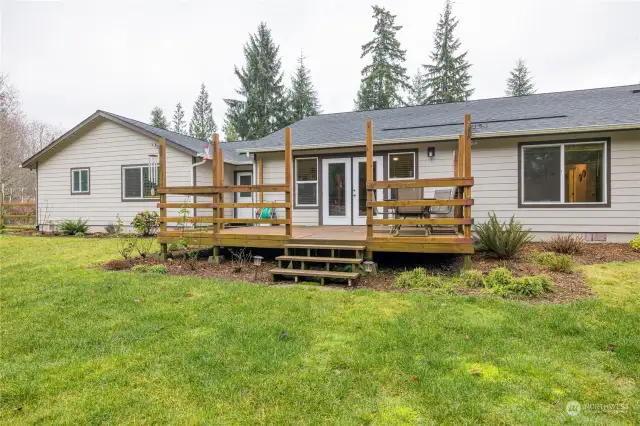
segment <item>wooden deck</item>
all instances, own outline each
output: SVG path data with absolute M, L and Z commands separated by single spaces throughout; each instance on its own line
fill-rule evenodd
M 159 234 L 159 242 L 164 243 L 172 243 L 177 242 L 186 237 L 193 243 L 204 245 L 213 245 L 223 247 L 241 247 L 282 248 L 287 244 L 315 244 L 319 246 L 360 245 L 365 246 L 368 254 L 375 252 L 411 252 L 434 253 L 453 253 L 468 254 L 473 253 L 473 242 L 461 233 L 442 231 L 426 237 L 424 228 L 405 226 L 397 237 L 389 234 L 390 226 L 376 226 L 372 237 L 367 238 L 367 226 L 292 226 L 292 237 L 287 237 L 285 226 L 248 226 L 226 228 L 216 233 L 210 230 L 200 231 L 194 229 L 165 231 Z

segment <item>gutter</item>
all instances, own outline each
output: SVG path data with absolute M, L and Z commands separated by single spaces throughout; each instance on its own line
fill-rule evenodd
M 624 124 L 595 126 L 588 126 L 569 128 L 558 128 L 504 132 L 482 133 L 472 134 L 474 139 L 504 138 L 508 137 L 529 136 L 548 135 L 570 133 L 579 133 L 628 130 L 636 130 L 640 129 L 640 123 L 628 123 Z M 423 142 L 436 142 L 457 141 L 459 134 L 447 135 L 427 137 L 405 138 L 374 140 L 373 145 L 386 145 L 401 144 Z M 361 147 L 366 141 L 337 142 L 321 144 L 315 144 L 300 146 L 293 146 L 297 150 L 311 150 L 333 148 Z M 278 147 L 252 148 L 239 149 L 236 151 L 242 154 L 272 152 L 279 152 L 284 151 L 284 146 Z

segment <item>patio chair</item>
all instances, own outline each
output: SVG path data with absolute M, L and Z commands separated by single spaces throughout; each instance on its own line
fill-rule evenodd
M 429 216 L 438 215 L 448 216 L 452 212 L 453 206 L 431 206 L 429 209 Z M 434 200 L 450 200 L 452 197 L 452 189 L 443 189 L 441 190 L 434 190 Z M 451 226 L 444 225 L 440 225 L 436 227 L 442 228 L 450 228 Z M 433 232 L 434 226 L 430 224 L 430 232 Z
M 419 218 L 429 218 L 429 209 L 423 206 L 399 206 L 394 209 L 394 219 Z M 420 200 L 424 198 L 424 192 L 422 188 L 399 188 L 397 192 L 397 201 Z M 394 225 L 389 233 L 397 237 L 399 233 L 402 225 Z M 429 230 L 428 225 L 418 225 L 425 228 L 425 233 L 428 234 Z

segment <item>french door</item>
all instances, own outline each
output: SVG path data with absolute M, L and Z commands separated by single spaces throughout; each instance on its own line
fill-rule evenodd
M 367 199 L 366 184 L 366 157 L 357 157 L 353 159 L 353 188 L 352 192 L 353 198 L 353 225 L 366 225 L 366 203 Z M 374 156 L 373 161 L 373 177 L 374 181 L 383 180 L 383 156 Z M 383 190 L 376 190 L 376 200 L 383 201 Z M 381 215 L 375 215 L 376 218 L 381 218 Z M 379 207 L 377 211 L 383 211 Z
M 351 225 L 352 204 L 351 171 L 351 158 L 341 158 L 339 159 L 324 159 L 322 164 L 323 178 L 323 188 L 322 192 L 323 208 L 323 224 L 328 225 Z

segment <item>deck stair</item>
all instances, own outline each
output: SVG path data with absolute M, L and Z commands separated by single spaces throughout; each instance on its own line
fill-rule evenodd
M 363 261 L 365 246 L 361 245 L 338 245 L 323 243 L 295 243 L 284 244 L 284 255 L 276 257 L 280 267 L 270 270 L 274 281 L 279 276 L 292 276 L 297 283 L 300 277 L 308 277 L 319 278 L 321 284 L 325 284 L 325 279 L 331 279 L 346 280 L 350 287 L 360 274 L 360 265 Z M 350 271 L 344 270 L 350 266 Z

